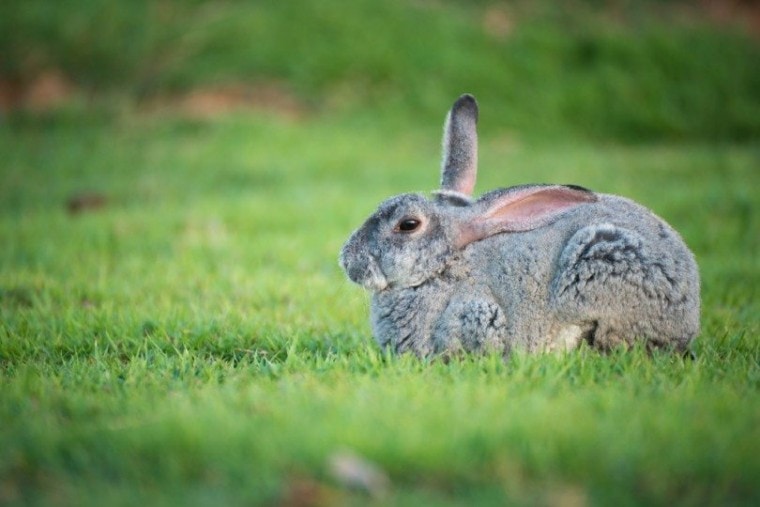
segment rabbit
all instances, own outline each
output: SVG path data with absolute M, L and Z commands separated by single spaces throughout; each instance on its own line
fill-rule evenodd
M 350 280 L 372 292 L 370 316 L 376 343 L 397 353 L 411 352 L 421 357 L 443 354 L 533 352 L 574 349 L 584 342 L 601 351 L 630 346 L 642 339 L 647 348 L 667 348 L 687 353 L 689 344 L 699 332 L 700 308 L 700 282 L 696 259 L 676 231 L 646 208 L 626 198 L 599 193 L 574 185 L 537 184 L 498 189 L 473 199 L 477 165 L 477 135 L 478 105 L 473 96 L 465 93 L 454 104 L 445 119 L 441 187 L 430 199 L 416 192 L 389 197 L 345 242 L 338 261 Z

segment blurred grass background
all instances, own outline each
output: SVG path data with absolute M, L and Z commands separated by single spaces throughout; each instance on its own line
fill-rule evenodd
M 430 121 L 439 119 L 441 106 L 466 89 L 487 103 L 491 125 L 537 136 L 574 133 L 615 140 L 749 140 L 760 134 L 760 55 L 757 48 L 758 8 L 753 2 L 711 1 L 698 2 L 640 1 L 500 2 L 486 1 L 329 1 L 239 2 L 151 1 L 115 2 L 92 0 L 66 4 L 41 0 L 3 3 L 0 13 L 0 71 L 8 88 L 27 86 L 43 73 L 56 72 L 85 96 L 119 93 L 138 101 L 148 101 L 203 87 L 240 86 L 252 94 L 318 112 L 352 111 L 360 107 L 395 116 L 401 112 Z M 273 86 L 280 92 L 271 98 Z
M 31 0 L 0 3 L 0 428 L 0 504 L 19 505 L 336 505 L 390 504 L 397 505 L 758 505 L 760 466 L 760 198 L 760 7 L 750 1 L 462 1 L 308 2 Z M 587 350 L 564 356 L 469 358 L 448 363 L 385 356 L 371 343 L 366 295 L 345 280 L 335 261 L 340 244 L 381 199 L 396 193 L 436 188 L 442 119 L 455 98 L 465 91 L 477 95 L 481 105 L 480 191 L 525 182 L 569 182 L 638 199 L 676 227 L 698 257 L 703 281 L 703 332 L 695 344 L 697 361 L 637 350 L 603 356 Z M 389 485 L 353 488 L 329 463 L 346 448 L 377 466 Z

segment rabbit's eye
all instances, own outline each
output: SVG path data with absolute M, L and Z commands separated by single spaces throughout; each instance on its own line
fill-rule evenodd
M 411 232 L 417 229 L 420 225 L 421 221 L 415 218 L 404 218 L 396 225 L 396 230 L 400 232 Z

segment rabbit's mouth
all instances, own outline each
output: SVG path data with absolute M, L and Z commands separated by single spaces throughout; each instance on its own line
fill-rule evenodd
M 390 285 L 386 277 L 382 271 L 376 258 L 371 254 L 369 254 L 369 258 L 364 273 L 360 280 L 353 280 L 355 281 L 363 286 L 364 288 L 373 292 L 379 292 L 385 289 Z
M 379 292 L 388 288 L 389 283 L 380 266 L 375 256 L 368 252 L 360 256 L 352 255 L 348 248 L 344 248 L 340 258 L 340 263 L 350 280 L 362 286 L 366 289 L 373 292 Z
M 372 292 L 380 292 L 384 290 L 389 287 L 389 284 L 382 274 L 379 276 L 372 276 L 362 281 L 361 285 L 366 289 Z

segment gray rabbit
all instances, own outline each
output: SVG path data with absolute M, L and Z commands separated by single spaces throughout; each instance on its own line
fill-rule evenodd
M 491 191 L 476 199 L 471 198 L 477 170 L 477 103 L 471 95 L 463 95 L 455 102 L 445 121 L 441 188 L 430 200 L 419 194 L 404 194 L 387 199 L 344 244 L 339 261 L 349 278 L 372 292 L 371 323 L 378 344 L 399 353 L 410 351 L 420 356 L 443 353 L 525 350 L 529 352 L 573 349 L 583 341 L 601 350 L 645 340 L 646 345 L 684 351 L 699 331 L 700 285 L 696 260 L 677 232 L 649 210 L 623 197 L 596 193 L 574 185 L 525 185 Z

